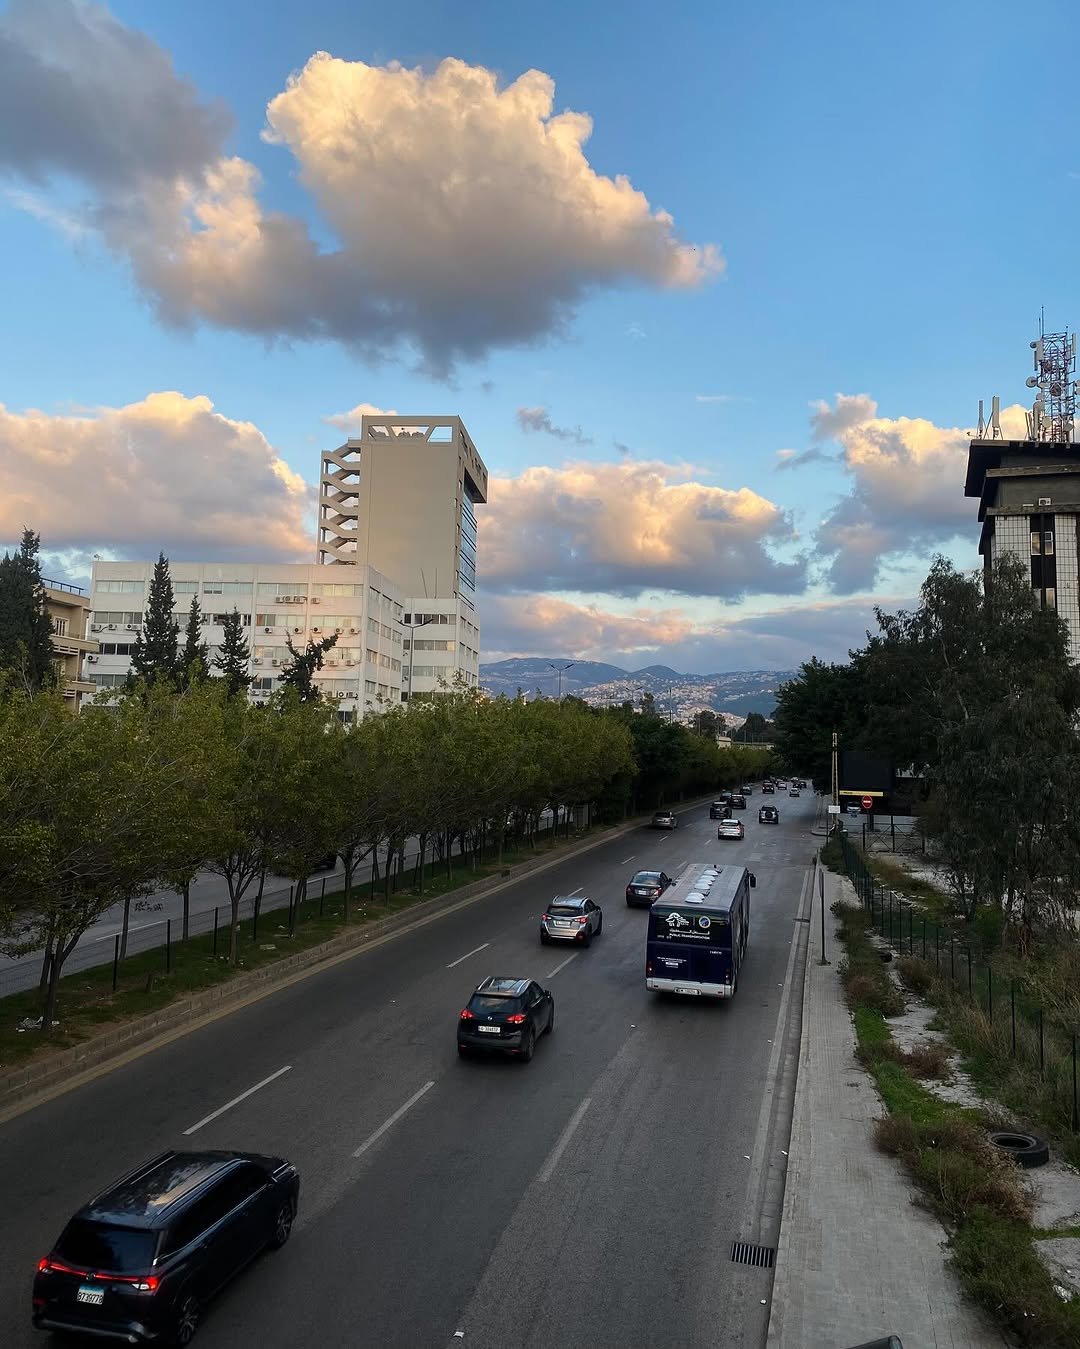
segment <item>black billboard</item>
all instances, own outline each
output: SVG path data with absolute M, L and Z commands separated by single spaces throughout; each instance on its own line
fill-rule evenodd
M 891 761 L 873 756 L 861 751 L 844 750 L 839 753 L 839 793 L 869 794 L 874 796 L 891 797 L 894 789 L 894 766 Z

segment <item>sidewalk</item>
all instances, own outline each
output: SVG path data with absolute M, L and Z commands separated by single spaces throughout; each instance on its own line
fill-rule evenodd
M 820 966 L 820 912 L 815 892 L 804 995 L 801 1049 L 783 1213 L 767 1343 L 769 1349 L 845 1349 L 892 1334 L 908 1349 L 990 1349 L 1007 1343 L 965 1299 L 946 1265 L 945 1234 L 937 1220 L 914 1204 L 915 1191 L 899 1163 L 876 1150 L 871 1126 L 883 1110 L 870 1078 L 854 1059 L 855 1035 L 836 969 L 842 956 L 831 911 L 826 913 L 829 966 Z M 824 870 L 825 909 L 841 895 L 855 897 L 848 881 Z

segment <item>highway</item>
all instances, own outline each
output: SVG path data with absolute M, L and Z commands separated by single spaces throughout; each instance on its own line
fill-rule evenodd
M 686 813 L 671 834 L 638 829 L 342 961 L 0 1125 L 4 1201 L 0 1209 L 0 1342 L 12 1348 L 46 1341 L 30 1329 L 31 1274 L 73 1210 L 120 1173 L 166 1147 L 239 1148 L 284 1155 L 302 1171 L 300 1216 L 288 1247 L 258 1260 L 209 1307 L 197 1341 L 202 1346 L 320 1346 L 495 1349 L 764 1345 L 772 1272 L 731 1262 L 733 1240 L 776 1246 L 801 1012 L 815 797 L 777 798 L 782 824 L 758 825 L 759 793 L 748 799 L 745 841 L 719 842 L 705 806 Z M 748 958 L 732 1002 L 659 998 L 644 990 L 645 911 L 625 907 L 624 887 L 633 871 L 712 859 L 748 864 L 757 875 Z M 529 1064 L 458 1060 L 454 1039 L 458 1013 L 478 980 L 491 973 L 535 977 L 555 994 L 556 1026 Z M 582 891 L 604 907 L 604 931 L 587 951 L 540 946 L 537 919 L 551 895 Z

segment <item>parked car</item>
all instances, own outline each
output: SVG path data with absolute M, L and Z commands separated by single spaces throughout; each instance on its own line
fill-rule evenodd
M 779 824 L 779 813 L 777 807 L 767 804 L 760 807 L 758 813 L 758 819 L 759 823 L 768 824 Z
M 746 809 L 746 798 L 740 793 L 731 795 L 730 804 L 733 809 Z
M 287 1242 L 298 1206 L 299 1172 L 285 1159 L 240 1152 L 183 1152 L 167 1151 L 123 1177 L 82 1208 L 71 1218 L 48 1255 L 40 1261 L 33 1287 L 33 1325 L 39 1329 L 117 1339 L 133 1343 L 159 1341 L 184 1347 L 194 1338 L 202 1312 L 212 1296 L 264 1248 L 278 1249 Z
M 626 888 L 626 902 L 628 906 L 649 907 L 655 899 L 659 898 L 672 883 L 672 879 L 662 871 L 641 870 L 634 874 Z
M 718 824 L 717 835 L 718 839 L 733 839 L 740 840 L 744 838 L 745 834 L 744 826 L 741 820 L 730 819 L 722 821 Z
M 652 827 L 662 829 L 673 829 L 677 828 L 677 819 L 673 812 L 667 810 L 663 810 L 655 813 L 652 819 Z
M 543 945 L 555 940 L 566 940 L 589 946 L 594 935 L 601 935 L 603 919 L 602 910 L 590 899 L 583 896 L 557 896 L 549 902 L 540 920 L 540 938 Z
M 550 1034 L 554 1024 L 554 998 L 534 980 L 508 977 L 489 977 L 481 982 L 459 1015 L 457 1042 L 459 1056 L 467 1057 L 475 1053 L 496 1052 L 510 1055 L 527 1062 L 532 1059 L 537 1039 L 543 1034 Z

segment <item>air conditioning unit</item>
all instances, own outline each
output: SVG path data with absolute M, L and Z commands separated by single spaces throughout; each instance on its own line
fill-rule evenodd
M 264 627 L 263 630 L 264 634 L 271 634 L 273 630 L 271 627 Z
M 1052 505 L 1052 499 L 1048 497 L 1043 497 L 1038 499 L 1038 507 L 1048 507 Z
M 302 634 L 304 630 L 301 626 L 295 626 L 292 630 L 294 634 Z
M 202 625 L 209 625 L 212 620 L 212 616 L 208 614 L 202 615 L 200 620 Z
M 116 631 L 116 625 L 111 623 L 106 626 L 106 630 L 111 631 Z
M 350 699 L 356 700 L 358 698 L 358 694 L 355 692 L 348 692 L 345 696 Z
M 341 626 L 335 627 L 335 632 L 339 634 L 344 633 L 345 629 Z
M 316 596 L 311 596 L 311 603 L 316 604 L 321 603 L 321 598 Z
M 328 660 L 324 663 L 329 667 L 335 667 L 340 663 L 336 660 Z
M 99 658 L 97 655 L 91 654 L 87 654 L 85 659 L 89 663 L 96 663 Z
M 126 630 L 129 631 L 138 632 L 140 627 L 136 624 L 132 624 L 130 623 L 125 625 Z
M 276 667 L 280 666 L 281 662 L 279 659 L 272 659 L 271 662 L 272 666 Z
M 262 664 L 262 658 L 258 657 L 252 657 L 252 664 L 257 665 Z
M 99 624 L 91 624 L 91 631 L 96 632 L 101 631 L 103 625 Z
M 360 633 L 360 629 L 356 627 L 351 627 L 349 630 L 350 634 L 354 634 L 355 635 Z
M 318 626 L 313 626 L 311 629 L 312 632 L 317 633 L 321 633 L 322 629 Z
M 349 659 L 345 662 L 347 666 L 354 666 L 358 663 L 353 659 Z

